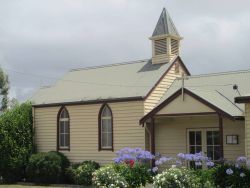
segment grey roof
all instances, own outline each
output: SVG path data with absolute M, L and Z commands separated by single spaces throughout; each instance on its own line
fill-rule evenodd
M 152 64 L 150 60 L 143 60 L 126 63 L 117 64 L 113 64 L 104 66 L 92 67 L 88 68 L 76 69 L 69 72 L 59 80 L 53 86 L 49 87 L 41 88 L 31 99 L 34 105 L 60 103 L 71 102 L 88 101 L 108 99 L 113 99 L 135 97 L 145 97 L 150 90 L 158 80 L 177 58 L 175 58 L 172 63 L 164 64 Z
M 209 74 L 193 76 L 189 76 L 184 82 L 185 88 L 202 98 L 208 102 L 232 116 L 244 116 L 244 105 L 235 103 L 234 100 L 235 97 L 240 96 L 236 90 L 233 90 L 233 85 L 237 84 L 240 93 L 250 93 L 250 70 L 244 70 L 242 71 L 227 72 L 221 73 Z M 175 80 L 169 89 L 166 93 L 162 98 L 158 105 L 164 101 L 181 88 L 182 82 L 181 80 Z
M 154 31 L 152 35 L 152 37 L 160 35 L 166 35 L 164 34 L 173 35 L 179 37 L 180 37 L 180 36 L 171 18 L 169 14 L 165 8 L 163 8 L 163 10 L 158 21 Z

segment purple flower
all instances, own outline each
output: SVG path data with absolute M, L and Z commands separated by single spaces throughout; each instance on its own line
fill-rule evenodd
M 155 162 L 156 165 L 158 166 L 163 164 L 164 163 L 168 162 L 169 161 L 173 159 L 170 157 L 162 157 L 156 161 Z
M 205 164 L 209 167 L 213 167 L 214 166 L 214 162 L 210 161 L 209 161 Z
M 182 162 L 178 160 L 176 161 L 176 165 L 182 165 Z
M 237 158 L 237 162 L 244 163 L 248 162 L 247 161 L 247 158 L 243 156 L 241 156 Z
M 116 152 L 117 156 L 117 157 L 113 159 L 115 163 L 120 163 L 125 162 L 131 160 L 140 162 L 144 162 L 148 160 L 150 160 L 154 158 L 154 154 L 153 156 L 149 151 L 145 151 L 140 148 L 130 148 L 126 147 Z
M 202 163 L 200 161 L 196 161 L 195 164 L 197 166 L 202 166 Z
M 181 153 L 180 153 L 176 155 L 178 156 L 177 157 L 183 160 L 185 160 L 185 154 Z
M 226 170 L 226 172 L 228 175 L 232 175 L 233 174 L 233 170 L 230 168 Z

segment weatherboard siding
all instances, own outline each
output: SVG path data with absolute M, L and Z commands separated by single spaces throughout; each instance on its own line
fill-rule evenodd
M 188 153 L 187 142 L 187 129 L 194 129 L 219 128 L 218 124 L 218 116 L 214 115 L 210 115 L 212 116 L 180 117 L 164 118 L 160 118 L 156 119 L 155 136 L 156 151 L 162 154 L 167 156 L 174 157 L 179 153 Z M 231 121 L 223 118 L 223 125 L 224 131 L 223 135 L 224 147 L 224 155 L 225 159 L 234 160 L 236 157 L 246 155 L 244 150 L 245 146 L 244 141 L 244 121 Z M 226 135 L 235 135 L 239 135 L 239 145 L 230 145 L 226 144 Z
M 175 73 L 175 67 L 177 62 L 178 64 L 178 60 L 171 68 L 161 81 L 159 82 L 150 94 L 146 99 L 144 103 L 144 113 L 146 114 L 152 110 L 156 105 L 157 104 L 158 104 L 160 100 L 166 92 L 176 78 L 181 77 L 183 72 L 185 72 L 181 65 L 179 66 L 180 68 L 180 70 L 178 74 Z
M 134 101 L 132 102 L 120 102 L 108 104 L 112 110 L 113 116 L 113 120 L 114 152 L 110 151 L 98 151 L 98 115 L 102 104 L 82 105 L 66 106 L 70 116 L 70 151 L 61 151 L 69 158 L 71 162 L 78 162 L 86 160 L 94 160 L 102 164 L 111 162 L 115 155 L 115 151 L 116 151 L 124 147 L 138 147 L 145 148 L 145 129 L 139 126 L 139 120 L 143 115 L 143 101 Z M 35 108 L 34 112 L 35 116 L 35 143 L 39 152 L 45 152 L 53 150 L 56 150 L 57 142 L 57 114 L 60 108 L 61 107 L 47 107 L 45 108 Z
M 250 157 L 250 103 L 246 103 L 245 106 L 245 131 L 246 129 L 245 134 L 246 137 L 245 142 L 246 146 L 245 149 L 246 155 L 249 159 Z

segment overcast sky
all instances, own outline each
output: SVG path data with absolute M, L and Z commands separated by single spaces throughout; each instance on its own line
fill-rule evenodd
M 43 0 L 0 0 L 0 65 L 9 74 L 11 87 L 10 96 L 23 101 L 27 99 L 41 86 L 52 84 L 56 80 L 52 78 L 59 78 L 70 69 L 88 66 L 116 63 L 149 58 L 151 57 L 151 43 L 149 39 L 154 29 L 163 7 L 166 7 L 183 39 L 181 50 L 181 56 L 189 70 L 193 74 L 246 69 L 250 69 L 250 0 L 170 0 Z

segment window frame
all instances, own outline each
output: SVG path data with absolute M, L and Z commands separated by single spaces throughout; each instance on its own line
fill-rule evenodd
M 57 151 L 62 151 L 67 150 L 65 151 L 70 151 L 70 116 L 69 112 L 65 106 L 62 106 L 58 112 L 57 119 Z M 67 112 L 68 116 L 68 136 L 69 142 L 68 146 L 62 147 L 60 145 L 60 119 L 61 119 L 60 117 L 63 110 L 65 110 Z
M 107 103 L 104 103 L 101 107 L 99 111 L 98 120 L 98 151 L 104 150 L 107 151 L 114 151 L 113 140 L 113 114 L 111 109 Z M 106 107 L 110 110 L 111 116 L 111 147 L 102 147 L 102 113 L 105 107 Z

